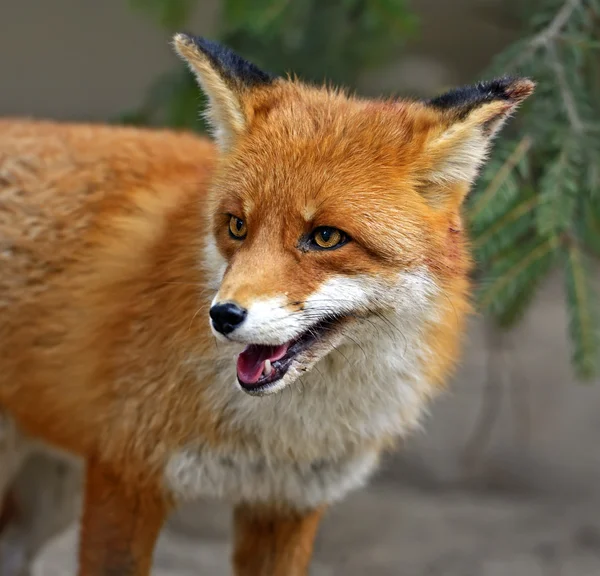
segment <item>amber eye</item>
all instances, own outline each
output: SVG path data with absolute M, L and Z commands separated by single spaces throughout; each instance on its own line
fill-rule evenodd
M 312 232 L 312 242 L 315 248 L 324 250 L 337 248 L 346 243 L 347 239 L 348 239 L 344 232 L 332 227 L 320 227 Z
M 245 238 L 247 232 L 247 228 L 245 222 L 241 219 L 237 217 L 232 215 L 229 222 L 229 232 L 232 238 L 239 240 L 241 240 Z

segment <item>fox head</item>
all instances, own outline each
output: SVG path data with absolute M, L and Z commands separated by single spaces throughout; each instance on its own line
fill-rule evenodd
M 176 50 L 187 62 L 209 100 L 207 116 L 221 154 L 210 197 L 212 243 L 223 263 L 210 313 L 211 328 L 218 338 L 246 345 L 237 360 L 238 383 L 248 393 L 258 395 L 274 392 L 292 383 L 340 345 L 361 346 L 395 328 L 425 335 L 429 324 L 454 323 L 448 334 L 439 337 L 451 344 L 458 339 L 460 321 L 448 320 L 466 312 L 469 257 L 461 221 L 461 206 L 484 161 L 493 138 L 506 119 L 533 90 L 534 84 L 528 79 L 500 79 L 454 90 L 429 101 L 360 99 L 330 88 L 311 86 L 294 79 L 271 76 L 223 46 L 180 33 L 174 39 Z

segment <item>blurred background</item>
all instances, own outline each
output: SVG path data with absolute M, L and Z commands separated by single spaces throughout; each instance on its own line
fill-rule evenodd
M 600 414 L 598 306 L 600 235 L 600 0 L 52 0 L 0 2 L 0 115 L 161 125 L 204 131 L 198 111 L 204 102 L 188 72 L 173 54 L 168 42 L 174 29 L 220 39 L 272 73 L 294 72 L 306 80 L 344 84 L 364 95 L 431 96 L 450 87 L 505 73 L 527 73 L 539 83 L 537 92 L 502 135 L 464 213 L 475 243 L 478 314 L 471 321 L 463 362 L 446 395 L 436 401 L 422 431 L 409 438 L 396 457 L 390 458 L 374 482 L 328 514 L 317 543 L 314 574 L 436 576 L 580 576 L 600 574 Z M 40 518 L 52 516 L 57 535 L 37 556 L 34 572 L 45 575 L 74 573 L 73 495 L 78 492 L 78 473 L 50 458 L 33 459 L 21 477 L 20 488 L 29 516 L 24 530 L 36 550 L 46 538 Z M 163 534 L 156 558 L 156 574 L 228 574 L 229 511 L 213 503 L 199 503 L 177 513 Z M 41 496 L 33 490 L 37 481 L 46 487 Z

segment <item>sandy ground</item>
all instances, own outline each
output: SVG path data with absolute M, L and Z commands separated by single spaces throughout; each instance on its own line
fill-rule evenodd
M 600 522 L 598 502 L 588 499 L 578 501 L 575 495 L 542 494 L 461 487 L 451 489 L 432 486 L 418 487 L 397 477 L 405 471 L 401 462 L 394 463 L 367 489 L 354 495 L 331 511 L 324 522 L 318 538 L 312 574 L 316 576 L 348 575 L 391 576 L 588 576 L 600 574 Z M 155 576 L 229 575 L 229 509 L 219 504 L 199 503 L 180 512 L 172 519 L 161 537 L 157 550 L 154 572 Z M 49 544 L 39 557 L 34 568 L 36 576 L 61 576 L 75 573 L 76 530 L 72 527 Z

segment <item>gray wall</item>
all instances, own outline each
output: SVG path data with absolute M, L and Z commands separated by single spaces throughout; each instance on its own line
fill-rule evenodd
M 128 7 L 129 0 L 3 0 L 0 4 L 0 76 L 2 83 L 0 94 L 0 115 L 44 116 L 61 119 L 84 119 L 101 120 L 118 114 L 140 103 L 146 89 L 157 75 L 173 66 L 177 61 L 169 45 L 170 38 L 148 18 L 133 11 Z M 209 34 L 215 26 L 218 4 L 217 0 L 202 0 L 201 8 L 190 28 L 200 34 Z

